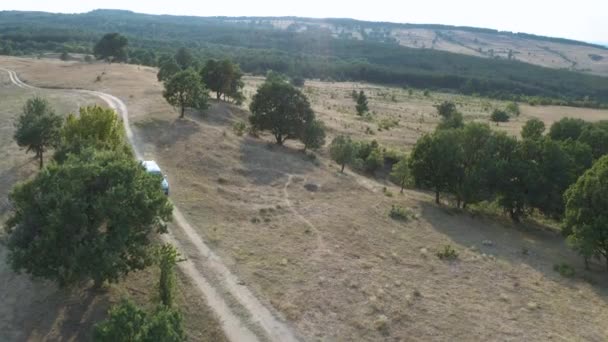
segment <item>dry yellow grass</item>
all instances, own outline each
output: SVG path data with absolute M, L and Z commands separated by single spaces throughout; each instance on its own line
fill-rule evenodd
M 597 264 L 592 272 L 583 271 L 580 259 L 566 247 L 562 238 L 554 232 L 536 227 L 516 227 L 505 221 L 473 216 L 433 205 L 430 196 L 412 189 L 400 196 L 396 187 L 351 173 L 342 175 L 322 150 L 316 163 L 297 150 L 302 146 L 292 141 L 284 147 L 273 146 L 266 135 L 259 139 L 235 136 L 231 128 L 233 122 L 246 119 L 248 114 L 244 109 L 217 102 L 205 113 L 189 113 L 187 118 L 179 121 L 177 112 L 164 102 L 153 69 L 122 65 L 88 65 L 29 60 L 1 59 L 31 83 L 101 89 L 126 101 L 138 136 L 145 147 L 145 153 L 160 161 L 172 184 L 172 198 L 205 239 L 257 295 L 283 313 L 306 340 L 341 341 L 364 340 L 480 340 L 555 340 L 560 341 L 583 340 L 602 341 L 608 339 L 607 275 Z M 433 92 L 430 99 L 417 92 L 410 96 L 407 91 L 363 84 L 307 82 L 306 90 L 319 117 L 329 125 L 331 135 L 348 133 L 362 139 L 375 139 L 391 147 L 406 149 L 423 133 L 432 130 L 437 121 L 432 105 L 447 98 L 458 103 L 467 120 L 487 120 L 492 109 L 505 103 Z M 368 122 L 355 118 L 353 101 L 348 97 L 353 88 L 365 89 L 370 96 L 370 109 L 376 112 L 376 119 L 399 118 L 399 127 L 378 132 L 377 121 Z M 522 116 L 510 124 L 498 127 L 516 134 L 527 116 L 542 115 L 539 107 L 524 107 Z M 387 216 L 393 203 L 408 209 L 416 216 L 406 221 L 394 221 Z M 460 253 L 459 261 L 440 261 L 434 254 L 448 243 Z M 553 270 L 553 264 L 565 262 L 575 266 L 578 276 L 567 280 Z M 247 96 L 251 95 L 260 78 L 247 78 Z M 98 84 L 93 78 L 105 68 L 105 80 Z M 575 115 L 593 115 L 594 111 L 571 109 Z M 383 186 L 394 194 L 392 198 L 383 194 Z M 364 134 L 367 125 L 375 134 Z

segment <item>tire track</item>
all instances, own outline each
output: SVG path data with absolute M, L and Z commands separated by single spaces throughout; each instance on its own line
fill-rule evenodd
M 221 320 L 223 330 L 228 338 L 233 341 L 259 341 L 263 339 L 280 342 L 299 341 L 291 329 L 267 307 L 246 287 L 242 283 L 227 267 L 222 261 L 204 242 L 196 230 L 192 227 L 178 208 L 174 205 L 173 217 L 177 227 L 182 230 L 196 250 L 198 266 L 192 259 L 179 263 L 180 269 L 189 276 L 204 297 L 209 305 Z M 128 109 L 122 100 L 112 95 L 97 91 L 77 89 L 63 89 L 69 91 L 95 96 L 103 100 L 111 108 L 121 115 L 126 135 L 134 151 L 135 156 L 141 161 L 142 157 L 141 152 L 129 123 Z M 265 336 L 257 336 L 234 311 L 227 302 L 224 292 L 228 294 L 237 301 L 240 306 L 245 309 L 249 319 L 252 323 L 262 328 Z M 29 85 L 21 81 L 15 72 L 1 67 L 0 70 L 7 72 L 12 83 L 20 88 L 35 90 L 43 89 Z M 184 244 L 177 239 L 174 235 L 170 233 L 162 236 L 163 241 L 174 244 L 180 251 L 185 251 Z M 201 272 L 200 268 L 211 271 L 217 280 L 214 284 Z

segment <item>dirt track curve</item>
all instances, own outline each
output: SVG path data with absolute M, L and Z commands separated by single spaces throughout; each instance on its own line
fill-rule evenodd
M 176 206 L 174 206 L 173 216 L 176 229 L 180 229 L 188 241 L 181 240 L 171 233 L 164 235 L 162 240 L 173 244 L 178 250 L 185 251 L 185 244 L 192 246 L 188 251 L 194 251 L 195 256 L 179 264 L 180 269 L 191 279 L 221 321 L 223 330 L 228 338 L 232 341 L 254 341 L 267 340 L 280 342 L 299 341 L 291 329 L 269 308 L 262 303 L 227 267 L 217 255 L 210 249 Z M 76 92 L 95 96 L 101 99 L 120 114 L 122 118 L 126 135 L 138 160 L 142 159 L 141 152 L 129 123 L 128 109 L 122 100 L 112 95 L 97 91 L 77 89 L 63 89 L 58 91 L 65 91 Z M 22 82 L 14 71 L 2 68 L 0 70 L 7 72 L 12 83 L 20 88 L 33 90 L 42 89 Z M 228 295 L 244 309 L 250 323 L 246 324 L 244 318 L 236 314 L 234 309 L 229 305 L 227 299 Z M 249 328 L 251 324 L 259 328 L 255 329 Z M 211 271 L 212 277 L 204 276 Z M 201 269 L 205 270 L 204 274 Z

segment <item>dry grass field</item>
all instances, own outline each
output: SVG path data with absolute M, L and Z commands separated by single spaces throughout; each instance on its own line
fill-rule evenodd
M 290 142 L 282 148 L 272 144 L 270 137 L 237 136 L 231 128 L 234 122 L 247 120 L 247 109 L 215 101 L 206 113 L 188 113 L 186 119 L 179 119 L 176 111 L 164 102 L 154 69 L 128 65 L 86 64 L 2 58 L 0 65 L 16 70 L 22 80 L 40 86 L 75 87 L 104 91 L 121 98 L 127 104 L 136 136 L 147 155 L 158 160 L 172 184 L 172 199 L 213 248 L 252 291 L 283 314 L 304 340 L 335 341 L 383 340 L 390 341 L 542 341 L 605 341 L 608 337 L 605 321 L 608 317 L 608 274 L 596 263 L 590 273 L 583 270 L 582 261 L 567 248 L 562 238 L 555 231 L 530 224 L 516 226 L 501 218 L 486 217 L 435 206 L 429 194 L 408 189 L 402 196 L 394 185 L 349 172 L 340 175 L 337 166 L 328 159 L 326 149 L 319 151 L 315 160 L 302 153 L 300 143 Z M 348 133 L 359 139 L 375 139 L 389 147 L 408 150 L 420 135 L 432 130 L 438 121 L 433 105 L 447 99 L 455 101 L 467 120 L 487 121 L 492 110 L 506 106 L 504 102 L 431 92 L 428 98 L 420 92 L 354 83 L 329 83 L 308 81 L 305 89 L 319 118 L 329 126 L 329 140 L 337 134 Z M 495 127 L 517 135 L 527 117 L 540 117 L 548 124 L 566 115 L 601 120 L 608 112 L 568 108 L 522 106 L 522 115 L 510 123 Z M 367 91 L 374 119 L 366 120 L 356 117 L 350 93 L 354 89 Z M 441 261 L 435 254 L 448 243 L 460 253 L 457 261 Z M 577 276 L 566 279 L 552 269 L 555 264 L 564 262 L 575 266 Z M 392 204 L 408 210 L 408 220 L 398 221 L 387 216 Z M 250 98 L 262 78 L 246 78 L 246 95 Z M 378 126 L 390 120 L 398 121 L 398 126 L 378 131 Z M 194 328 L 207 322 L 187 320 Z M 189 310 L 199 303 L 185 302 Z
M 39 280 L 33 280 L 26 276 L 14 274 L 5 262 L 6 254 L 5 245 L 0 241 L 0 314 L 0 341 L 90 341 L 93 324 L 104 318 L 109 307 L 123 298 L 129 297 L 142 305 L 152 307 L 151 301 L 156 294 L 155 284 L 158 278 L 158 272 L 154 267 L 131 275 L 122 283 L 110 286 L 105 291 L 95 292 L 85 286 L 69 290 L 57 288 L 54 284 Z M 37 171 L 38 165 L 32 154 L 28 155 L 14 143 L 12 138 L 14 129 L 13 125 L 14 119 L 21 111 L 26 100 L 35 95 L 48 99 L 57 112 L 64 114 L 77 111 L 80 106 L 101 103 L 97 98 L 61 91 L 43 90 L 31 91 L 18 88 L 11 84 L 7 74 L 3 70 L 0 75 L 0 223 L 4 222 L 8 215 L 9 210 L 8 193 L 14 184 L 34 175 Z M 184 315 L 187 333 L 191 341 L 207 340 L 212 341 L 223 341 L 224 337 L 213 315 L 198 295 L 192 295 L 193 291 L 188 279 L 180 274 L 178 281 L 177 301 Z M 0 230 L 0 240 L 3 238 L 4 230 Z M 4 62 L 0 66 L 8 66 Z

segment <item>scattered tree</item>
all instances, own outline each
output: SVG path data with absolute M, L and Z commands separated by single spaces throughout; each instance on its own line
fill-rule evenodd
M 39 167 L 42 168 L 44 163 L 43 153 L 49 148 L 53 148 L 57 146 L 60 140 L 60 134 L 63 121 L 61 117 L 55 113 L 46 99 L 35 97 L 26 101 L 22 114 L 16 119 L 15 128 L 14 139 L 20 147 L 27 147 L 27 152 L 34 151 L 39 162 Z
M 160 188 L 159 176 L 149 174 L 131 155 L 116 151 L 99 151 L 89 148 L 78 154 L 71 154 L 63 164 L 51 164 L 33 179 L 14 187 L 9 196 L 13 207 L 13 213 L 7 222 L 9 259 L 10 267 L 17 272 L 23 271 L 35 277 L 40 277 L 55 281 L 62 287 L 91 279 L 99 286 L 106 281 L 115 282 L 131 271 L 143 269 L 152 263 L 151 246 L 153 233 L 166 233 L 166 222 L 171 219 L 172 206 Z
M 408 163 L 409 163 L 408 158 L 404 156 L 400 161 L 393 165 L 391 173 L 391 177 L 399 184 L 400 188 L 400 192 L 403 193 L 405 187 L 410 177 L 410 171 Z
M 566 205 L 564 226 L 570 233 L 568 239 L 569 243 L 587 260 L 592 257 L 598 255 L 604 256 L 608 268 L 608 219 L 606 215 L 608 211 L 608 171 L 608 156 L 604 156 L 597 161 L 578 181 L 569 188 L 565 195 Z
M 172 307 L 175 288 L 175 267 L 180 258 L 179 252 L 171 244 L 166 244 L 158 248 L 158 256 L 157 256 L 160 269 L 160 278 L 158 287 L 159 289 L 159 296 L 162 304 L 167 307 Z
M 233 98 L 237 103 L 242 101 L 243 96 L 241 91 L 244 85 L 241 79 L 242 77 L 242 73 L 238 65 L 229 60 L 218 61 L 214 60 L 208 60 L 201 71 L 201 78 L 210 90 L 215 92 L 217 100 L 220 100 L 222 96 Z
M 363 91 L 361 90 L 358 95 L 357 97 L 356 104 L 356 110 L 358 115 L 361 116 L 367 112 L 368 112 L 369 108 L 368 107 L 368 102 L 367 97 Z
M 95 45 L 94 50 L 94 54 L 97 59 L 104 59 L 110 62 L 126 62 L 128 58 L 127 48 L 128 42 L 127 38 L 123 36 L 118 33 L 108 33 L 102 37 L 100 41 Z
M 462 128 L 464 125 L 464 120 L 462 115 L 457 109 L 455 104 L 449 101 L 445 101 L 436 107 L 438 114 L 441 118 L 441 122 L 437 127 L 437 129 L 443 129 Z
M 506 110 L 510 115 L 516 116 L 519 116 L 521 112 L 520 109 L 519 104 L 516 102 L 511 102 L 507 105 Z
M 165 82 L 165 88 L 163 95 L 169 104 L 180 108 L 180 118 L 184 117 L 186 107 L 187 108 L 194 108 L 202 111 L 208 107 L 208 97 L 207 92 L 198 74 L 190 69 L 179 72 Z
M 318 149 L 322 147 L 325 143 L 325 136 L 326 138 L 325 130 L 325 126 L 323 122 L 319 120 L 312 120 L 304 129 L 301 141 L 304 143 L 304 150 L 309 149 Z
M 306 96 L 287 82 L 268 81 L 259 87 L 253 98 L 250 108 L 252 114 L 249 118 L 251 125 L 260 131 L 269 130 L 274 136 L 278 145 L 282 145 L 287 139 L 301 139 L 305 128 L 313 122 L 315 115 Z
M 491 115 L 491 121 L 498 123 L 499 122 L 508 122 L 510 118 L 507 112 L 503 110 L 497 109 L 495 109 Z
M 523 127 L 521 133 L 522 139 L 531 139 L 536 140 L 542 138 L 543 134 L 545 130 L 545 124 L 539 119 L 534 118 L 527 121 Z
M 350 137 L 343 136 L 341 135 L 334 138 L 330 146 L 330 155 L 332 159 L 341 166 L 341 172 L 344 172 L 345 165 L 349 163 L 354 159 L 355 153 L 355 148 L 353 143 Z
M 550 129 L 549 134 L 552 140 L 558 140 L 563 141 L 568 139 L 577 140 L 583 132 L 584 128 L 588 126 L 588 123 L 581 119 L 568 118 L 564 118 L 554 123 L 553 123 Z

